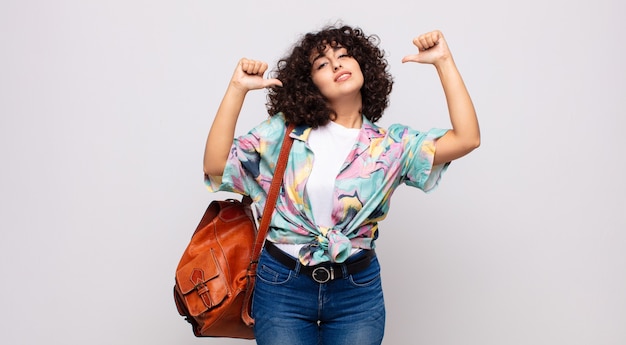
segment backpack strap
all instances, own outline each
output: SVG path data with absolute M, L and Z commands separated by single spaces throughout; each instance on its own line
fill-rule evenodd
M 242 318 L 247 325 L 254 325 L 254 320 L 251 316 L 250 312 L 251 298 L 255 281 L 256 271 L 258 261 L 262 247 L 268 232 L 271 219 L 277 200 L 287 163 L 289 154 L 293 141 L 290 134 L 296 126 L 290 122 L 286 130 L 270 187 L 266 200 L 258 231 L 256 236 L 255 243 L 251 256 L 250 264 L 247 272 L 248 282 L 242 312 Z

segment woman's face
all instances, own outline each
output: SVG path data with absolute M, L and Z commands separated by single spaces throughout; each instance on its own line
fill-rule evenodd
M 312 66 L 311 75 L 313 82 L 318 88 L 323 96 L 327 98 L 331 103 L 340 99 L 359 94 L 364 82 L 364 78 L 360 66 L 354 57 L 348 54 L 347 49 L 339 45 L 332 47 L 329 44 L 321 55 L 315 52 L 311 57 Z

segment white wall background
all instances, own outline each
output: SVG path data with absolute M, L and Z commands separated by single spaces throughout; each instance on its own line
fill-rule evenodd
M 624 2 L 616 0 L 440 1 L 207 1 L 69 1 L 3 0 L 0 4 L 0 342 L 4 344 L 251 344 L 247 341 L 194 338 L 187 323 L 177 314 L 171 294 L 177 262 L 208 201 L 226 196 L 207 193 L 202 183 L 201 160 L 206 132 L 237 60 L 244 56 L 275 62 L 301 34 L 340 19 L 380 36 L 396 80 L 391 106 L 381 123 L 401 122 L 420 129 L 448 126 L 445 102 L 433 67 L 399 63 L 403 55 L 414 52 L 410 39 L 428 30 L 441 29 L 446 36 L 478 109 L 483 136 L 481 148 L 453 164 L 438 190 L 428 195 L 406 186 L 397 192 L 390 216 L 382 223 L 378 251 L 382 261 L 388 313 L 386 344 L 575 345 L 626 345 L 626 181 L 625 92 L 626 88 Z M 243 132 L 265 117 L 263 91 L 250 96 L 237 131 Z

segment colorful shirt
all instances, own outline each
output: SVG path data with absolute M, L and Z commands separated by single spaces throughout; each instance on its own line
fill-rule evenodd
M 298 126 L 289 134 L 294 140 L 290 153 L 283 182 L 268 231 L 268 240 L 279 243 L 304 244 L 299 253 L 299 260 L 305 265 L 312 265 L 326 261 L 343 262 L 350 254 L 352 248 L 372 249 L 378 234 L 378 222 L 384 219 L 388 213 L 390 196 L 401 183 L 429 192 L 437 186 L 449 163 L 433 166 L 436 139 L 442 136 L 447 130 L 437 129 L 421 132 L 399 124 L 392 125 L 386 130 L 373 124 L 363 116 L 363 124 L 354 146 L 337 175 L 332 216 L 333 227 L 320 227 L 315 223 L 305 187 L 315 159 L 307 144 L 307 139 L 312 128 L 305 125 Z M 255 203 L 257 214 L 261 216 L 286 128 L 283 114 L 276 114 L 234 141 L 222 176 L 205 176 L 205 183 L 210 191 L 228 191 L 250 196 Z

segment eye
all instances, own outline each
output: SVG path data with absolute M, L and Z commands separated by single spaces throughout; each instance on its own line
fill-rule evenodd
M 330 63 L 325 59 L 319 59 L 321 60 L 314 64 L 313 68 L 316 70 L 320 70 L 327 66 Z

